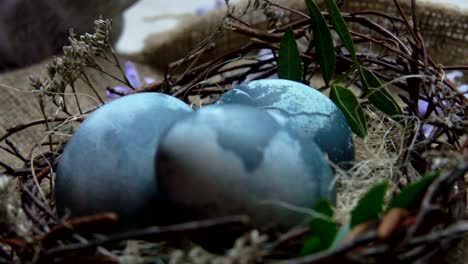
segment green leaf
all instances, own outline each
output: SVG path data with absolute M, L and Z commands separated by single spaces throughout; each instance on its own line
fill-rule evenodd
M 343 43 L 346 48 L 350 54 L 356 66 L 358 64 L 355 47 L 349 30 L 342 16 L 341 12 L 336 4 L 335 0 L 325 0 L 330 17 L 330 23 L 334 26 L 336 31 Z
M 338 231 L 337 224 L 331 220 L 326 220 L 319 218 L 315 218 L 311 220 L 309 225 L 310 231 L 310 236 L 307 240 L 300 252 L 301 255 L 306 255 L 318 252 L 323 251 L 329 248 L 332 244 Z
M 315 207 L 314 206 L 314 211 L 322 214 L 331 218 L 332 216 L 333 218 L 334 213 L 333 209 L 329 201 L 324 199 L 324 200 L 319 201 Z
M 373 220 L 378 218 L 382 211 L 383 206 L 384 198 L 387 188 L 387 181 L 377 185 L 372 188 L 361 198 L 356 206 L 351 213 L 351 228 L 352 228 L 360 224 L 368 221 Z
M 403 115 L 400 107 L 396 101 L 393 97 L 385 88 L 381 82 L 370 70 L 363 66 L 359 66 L 360 73 L 363 87 L 364 87 L 364 91 L 370 103 L 387 115 L 397 121 L 400 121 L 399 116 Z
M 320 247 L 321 243 L 320 238 L 317 236 L 312 236 L 307 238 L 303 246 L 300 251 L 299 255 L 302 256 L 308 255 L 316 252 L 320 251 Z
M 309 223 L 309 230 L 310 236 L 309 236 L 300 252 L 300 255 L 306 255 L 314 253 L 325 250 L 329 248 L 333 242 L 338 231 L 338 227 L 336 223 L 331 219 L 334 213 L 333 209 L 329 202 L 325 200 L 322 200 L 315 206 L 314 210 L 324 216 L 319 218 L 313 218 Z
M 278 57 L 278 74 L 279 78 L 284 79 L 300 82 L 302 79 L 303 71 L 303 67 L 298 48 L 294 35 L 293 30 L 289 27 L 285 32 L 283 38 L 281 39 Z
M 328 86 L 333 75 L 335 70 L 336 59 L 336 55 L 333 41 L 328 25 L 324 17 L 321 13 L 319 8 L 313 0 L 305 0 L 310 14 L 311 15 L 313 34 L 313 43 L 316 49 L 317 59 L 325 84 Z
M 388 207 L 388 210 L 392 208 L 398 208 L 409 209 L 414 203 L 422 198 L 425 192 L 431 183 L 437 178 L 438 174 L 434 172 L 426 176 L 420 180 L 405 187 L 392 199 Z
M 367 136 L 367 121 L 364 112 L 355 95 L 350 90 L 340 86 L 332 86 L 330 93 L 330 98 L 338 107 L 342 111 L 346 118 L 353 132 L 359 137 L 364 138 Z
M 348 235 L 351 230 L 350 224 L 351 223 L 347 222 L 340 227 L 332 244 L 330 247 L 332 249 L 339 247 L 343 242 L 344 240 Z

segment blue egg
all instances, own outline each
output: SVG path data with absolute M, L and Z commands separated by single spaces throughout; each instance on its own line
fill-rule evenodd
M 291 126 L 301 134 L 306 137 L 315 141 L 324 152 L 328 154 L 329 159 L 336 164 L 341 164 L 345 165 L 354 159 L 354 146 L 352 136 L 352 132 L 346 119 L 341 111 L 329 98 L 313 88 L 297 82 L 281 79 L 265 79 L 250 82 L 239 86 L 221 96 L 217 104 L 240 104 L 253 106 L 273 113 L 279 113 L 287 117 Z
M 119 216 L 118 230 L 125 230 L 157 223 L 158 219 L 159 193 L 155 177 L 154 160 L 155 152 L 162 133 L 173 122 L 189 114 L 192 110 L 187 104 L 173 97 L 164 94 L 152 93 L 142 93 L 125 96 L 110 102 L 96 110 L 83 122 L 66 145 L 58 164 L 55 192 L 58 215 L 63 216 L 69 213 L 73 216 L 82 216 L 102 212 L 115 211 Z
M 302 137 L 267 112 L 249 106 L 224 104 L 204 107 L 184 118 L 172 124 L 162 137 L 156 156 L 156 163 L 160 191 L 172 208 L 172 213 L 177 220 L 183 221 L 245 213 L 251 216 L 254 224 L 259 225 L 272 223 L 281 228 L 288 228 L 301 223 L 307 216 L 284 207 L 283 204 L 312 208 L 320 199 L 327 199 L 334 203 L 336 194 L 332 184 L 333 176 L 330 167 L 323 158 L 323 154 L 315 143 Z

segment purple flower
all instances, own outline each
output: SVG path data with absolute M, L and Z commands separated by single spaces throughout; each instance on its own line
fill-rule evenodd
M 418 102 L 418 108 L 419 112 L 423 115 L 425 115 L 427 111 L 429 103 L 423 100 L 419 99 Z M 432 132 L 434 128 L 433 126 L 428 124 L 424 124 L 422 127 L 423 132 L 426 138 L 428 138 Z
M 132 87 L 132 88 L 125 86 L 120 85 L 118 86 L 114 86 L 113 89 L 115 91 L 122 94 L 125 94 L 135 89 L 141 88 L 142 86 L 140 78 L 137 70 L 135 66 L 135 64 L 130 61 L 126 61 L 124 65 L 124 71 L 127 78 Z M 120 97 L 121 95 L 113 92 L 109 90 L 106 90 L 106 94 L 107 98 L 112 100 L 113 99 Z M 149 84 L 155 81 L 155 79 L 147 77 L 146 76 L 143 80 L 145 84 Z
M 222 0 L 215 0 L 213 4 L 214 5 L 204 5 L 199 7 L 195 9 L 195 13 L 199 16 L 204 15 L 214 10 L 219 9 L 225 6 L 225 2 Z
M 418 110 L 420 114 L 425 115 L 427 111 L 429 104 L 428 102 L 420 99 L 419 101 L 418 99 Z M 463 73 L 460 71 L 454 71 L 446 74 L 446 77 L 451 81 L 455 83 L 456 83 L 456 79 L 459 78 L 463 77 Z M 432 132 L 434 128 L 434 126 L 429 124 L 423 124 L 422 129 L 426 138 L 428 138 Z M 468 97 L 468 85 L 466 84 L 459 84 L 458 89 L 461 93 L 465 94 L 465 97 Z M 437 112 L 442 111 L 441 107 L 436 107 L 435 111 Z M 441 103 L 444 104 L 444 102 Z M 434 112 L 433 115 L 435 114 Z
M 222 8 L 225 4 L 225 1 L 221 0 L 215 0 L 214 7 L 220 9 L 218 8 Z
M 123 94 L 125 94 L 131 91 L 132 91 L 132 89 L 126 86 L 115 86 L 113 87 L 112 87 L 114 91 Z M 120 94 L 114 93 L 114 92 L 110 90 L 106 90 L 106 95 L 109 100 L 115 99 L 121 96 Z
M 462 73 L 464 72 L 458 71 L 447 72 L 446 76 L 448 79 L 458 85 L 458 91 L 464 94 L 464 96 L 468 98 L 468 84 L 463 84 L 459 82 L 457 82 L 457 79 L 459 79 L 463 78 L 464 74 Z

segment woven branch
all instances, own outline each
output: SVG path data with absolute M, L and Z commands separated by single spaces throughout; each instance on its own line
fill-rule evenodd
M 468 11 L 457 9 L 452 6 L 446 6 L 440 3 L 430 3 L 426 1 L 417 1 L 417 7 L 415 11 L 417 21 L 430 55 L 439 63 L 446 65 L 468 64 Z M 190 21 L 182 21 L 177 29 L 171 32 L 165 32 L 153 35 L 147 38 L 144 51 L 138 55 L 138 59 L 155 67 L 164 69 L 170 63 L 183 58 L 198 46 L 208 40 L 222 26 L 226 13 L 226 9 L 214 11 L 207 16 L 197 17 Z M 243 14 L 240 19 L 256 28 L 267 28 L 268 18 L 262 7 L 265 1 L 244 0 L 236 5 L 236 11 L 232 14 L 236 16 Z M 399 17 L 398 11 L 392 0 L 363 0 L 357 1 L 347 0 L 341 8 L 343 12 L 358 12 L 366 10 L 372 10 L 385 13 L 390 16 Z M 216 46 L 210 52 L 211 58 L 239 48 L 248 41 L 248 37 L 222 28 L 216 38 Z M 308 14 L 307 8 L 304 0 L 278 0 L 273 3 Z M 299 19 L 296 14 L 279 10 L 277 15 L 285 22 Z M 412 15 L 411 0 L 399 1 L 407 16 Z M 387 19 L 377 16 L 373 16 L 376 22 L 387 28 L 392 28 L 393 24 Z M 255 8 L 253 2 L 260 2 L 260 8 Z M 319 3 L 324 11 L 324 1 L 320 0 Z M 355 25 L 350 24 L 351 29 Z

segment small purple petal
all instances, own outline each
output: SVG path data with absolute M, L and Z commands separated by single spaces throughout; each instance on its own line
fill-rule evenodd
M 131 91 L 132 91 L 132 89 L 128 87 L 124 86 L 116 86 L 112 88 L 114 91 L 120 93 L 125 94 Z M 122 95 L 109 91 L 110 90 L 106 90 L 106 95 L 108 99 L 114 99 L 119 97 Z
M 140 88 L 141 86 L 139 75 L 137 70 L 136 69 L 135 64 L 129 61 L 126 61 L 125 64 L 125 74 L 133 88 Z
M 225 1 L 223 0 L 215 0 L 214 8 L 216 9 L 223 8 L 221 7 L 225 6 Z
M 262 61 L 265 60 L 271 59 L 274 58 L 272 51 L 269 49 L 260 49 L 258 53 L 257 58 Z
M 422 127 L 423 132 L 426 138 L 428 138 L 432 132 L 434 128 L 434 126 L 429 124 L 424 124 Z
M 450 81 L 455 82 L 457 78 L 459 78 L 463 77 L 463 73 L 460 71 L 453 71 L 447 73 L 446 76 Z M 423 100 L 418 100 L 418 110 L 421 114 L 425 115 L 428 109 L 429 103 Z M 435 128 L 433 125 L 429 124 L 425 124 L 422 126 L 422 130 L 426 138 L 428 138 L 434 129 Z M 468 94 L 466 94 L 468 91 L 468 85 L 459 85 L 458 89 L 460 92 L 465 94 L 465 97 L 468 97 Z M 441 107 L 436 107 L 436 112 L 442 111 Z M 446 106 L 447 102 L 443 101 L 439 102 L 444 106 Z M 459 119 L 461 117 L 455 116 L 455 119 Z
M 132 91 L 132 89 L 126 86 L 116 86 L 112 88 L 117 92 L 124 94 L 128 93 L 128 92 Z
M 459 85 L 458 90 L 466 96 L 464 97 L 467 97 L 468 99 L 468 85 L 466 84 L 460 86 Z
M 418 109 L 421 114 L 424 115 L 426 114 L 429 103 L 425 101 L 420 99 L 419 101 L 418 99 Z
M 150 84 L 156 82 L 156 79 L 149 77 L 145 77 L 144 80 L 145 84 Z
M 450 81 L 454 82 L 455 80 L 455 79 L 463 77 L 463 72 L 459 71 L 453 71 L 446 73 L 446 76 Z
M 222 8 L 224 5 L 225 7 L 225 1 L 223 0 L 215 0 L 213 6 L 201 6 L 195 9 L 196 16 L 197 15 L 204 15 L 214 10 Z
M 204 15 L 208 13 L 213 10 L 213 8 L 208 6 L 201 6 L 195 9 L 195 14 L 199 16 Z
M 115 99 L 119 97 L 120 97 L 120 95 L 113 93 L 108 90 L 106 90 L 106 97 L 111 100 Z

